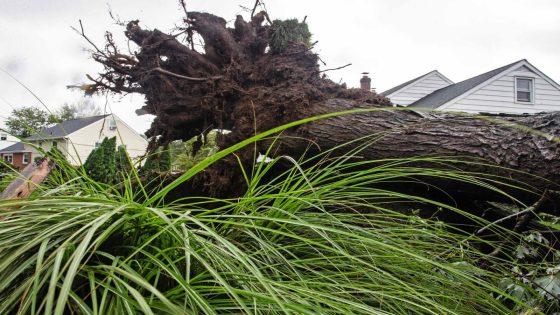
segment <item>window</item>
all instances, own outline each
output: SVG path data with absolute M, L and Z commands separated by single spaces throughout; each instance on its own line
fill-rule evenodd
M 0 140 L 7 140 L 7 133 L 0 133 Z
M 52 147 L 57 148 L 57 142 L 55 141 L 52 142 Z
M 109 120 L 109 129 L 112 130 L 116 130 L 117 128 L 117 124 L 115 119 L 113 118 Z
M 534 86 L 532 78 L 516 78 L 516 85 L 515 83 L 516 91 L 516 101 L 519 102 L 532 103 L 534 100 L 533 86 Z
M 22 162 L 24 164 L 28 164 L 30 161 L 31 153 L 23 153 Z
M 100 142 L 95 142 L 94 147 L 95 148 L 99 148 L 100 146 Z
M 11 154 L 5 154 L 3 157 L 5 162 L 12 164 L 13 160 L 13 155 Z

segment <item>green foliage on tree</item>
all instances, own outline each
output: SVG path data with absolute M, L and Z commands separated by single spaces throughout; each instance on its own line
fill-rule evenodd
M 147 157 L 141 170 L 141 175 L 146 175 L 152 172 L 170 172 L 172 167 L 172 155 L 170 146 L 167 144 L 164 148 L 160 147 L 153 151 L 149 153 Z
M 187 141 L 174 141 L 169 146 L 172 158 L 172 165 L 177 169 L 184 171 L 188 170 L 193 166 L 207 157 L 218 151 L 218 147 L 216 142 L 217 132 L 215 129 L 207 134 L 206 140 L 194 155 L 194 143 L 198 140 L 194 138 Z
M 86 173 L 92 179 L 99 182 L 109 184 L 113 182 L 115 178 L 116 166 L 116 136 L 111 138 L 105 138 L 102 142 L 100 146 L 92 151 L 86 160 L 83 166 Z
M 9 133 L 15 136 L 23 138 L 27 137 L 37 132 L 51 124 L 59 123 L 67 120 L 96 115 L 100 115 L 101 111 L 92 101 L 84 100 L 71 104 L 65 104 L 56 112 L 50 113 L 38 107 L 30 106 L 18 108 L 13 110 L 10 116 L 6 119 L 5 123 Z
M 171 171 L 172 165 L 171 151 L 168 145 L 166 145 L 161 151 L 159 155 L 159 170 L 162 172 L 167 172 Z
M 56 115 L 52 115 L 39 108 L 30 106 L 31 107 L 23 107 L 18 109 L 14 109 L 9 117 L 6 119 L 5 124 L 9 132 L 13 135 L 19 137 L 27 137 L 36 132 L 44 128 L 50 124 L 59 122 L 59 121 Z
M 116 174 L 126 174 L 132 170 L 132 166 L 129 159 L 125 146 L 122 145 L 117 148 L 115 160 Z
M 96 179 L 101 177 L 101 173 L 100 169 L 102 165 L 103 148 L 101 146 L 97 148 L 96 148 L 90 153 L 85 162 L 83 165 L 85 171 L 88 176 L 93 179 Z
M 274 20 L 272 24 L 272 35 L 270 41 L 270 48 L 272 53 L 280 53 L 286 50 L 286 49 L 290 43 L 295 42 L 303 43 L 310 46 L 311 36 L 308 26 L 306 22 L 300 22 L 296 19 L 288 19 L 286 20 Z
M 83 117 L 87 117 L 101 115 L 102 111 L 100 107 L 95 104 L 90 98 L 84 98 L 72 103 L 66 103 L 59 109 L 58 114 L 59 116 L 64 117 L 63 121 L 64 120 L 74 119 Z
M 159 149 L 155 151 L 148 153 L 148 155 L 140 171 L 141 175 L 145 175 L 150 173 L 152 172 L 159 171 Z
M 103 157 L 104 177 L 102 181 L 103 182 L 108 184 L 114 182 L 115 178 L 116 166 L 116 136 L 109 139 L 105 138 L 101 145 L 103 148 Z
M 75 109 L 70 105 L 66 104 L 64 104 L 59 110 L 57 113 L 57 117 L 59 121 L 64 121 L 73 119 L 77 118 Z

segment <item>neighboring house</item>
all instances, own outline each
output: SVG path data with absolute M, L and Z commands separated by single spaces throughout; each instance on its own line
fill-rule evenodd
M 439 72 L 434 71 L 382 93 L 380 93 L 390 98 L 395 105 L 439 110 L 497 114 L 501 113 L 518 114 L 560 110 L 560 85 L 524 59 L 457 83 L 452 83 L 434 90 L 430 94 L 422 95 L 417 87 L 435 86 L 423 82 L 430 73 L 439 77 Z
M 47 152 L 54 146 L 58 148 L 65 156 L 70 163 L 74 165 L 81 165 L 86 159 L 93 149 L 97 147 L 105 137 L 116 137 L 117 141 L 117 145 L 124 145 L 128 153 L 132 159 L 137 158 L 145 153 L 148 144 L 147 140 L 135 131 L 114 114 L 80 118 L 66 121 L 45 129 L 25 139 L 22 143 L 17 143 L 0 151 L 1 157 L 8 162 L 10 159 L 13 165 L 21 168 L 24 167 L 36 158 L 44 155 L 40 151 Z
M 20 141 L 17 137 L 13 136 L 7 132 L 1 129 L 0 130 L 0 150 L 12 145 Z
M 393 104 L 397 104 L 403 106 L 408 106 L 418 100 L 430 94 L 435 91 L 450 85 L 454 83 L 446 77 L 436 70 L 430 72 L 406 82 L 399 85 L 382 93 L 381 94 L 389 98 Z
M 1 158 L 7 163 L 15 166 L 19 168 L 23 168 L 30 163 L 32 154 L 30 150 L 25 148 L 24 143 L 18 142 L 14 144 L 1 150 L 0 151 Z

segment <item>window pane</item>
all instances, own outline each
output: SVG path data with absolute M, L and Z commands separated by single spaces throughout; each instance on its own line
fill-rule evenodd
M 517 87 L 518 91 L 530 91 L 531 89 L 531 80 L 525 79 L 517 79 Z
M 531 101 L 530 96 L 530 92 L 517 91 L 517 100 L 520 101 L 529 102 Z

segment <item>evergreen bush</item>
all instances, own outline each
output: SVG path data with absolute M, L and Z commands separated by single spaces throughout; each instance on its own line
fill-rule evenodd
M 116 137 L 105 138 L 102 142 L 100 146 L 92 151 L 86 160 L 83 166 L 87 175 L 94 180 L 99 182 L 109 184 L 113 182 L 116 170 Z

